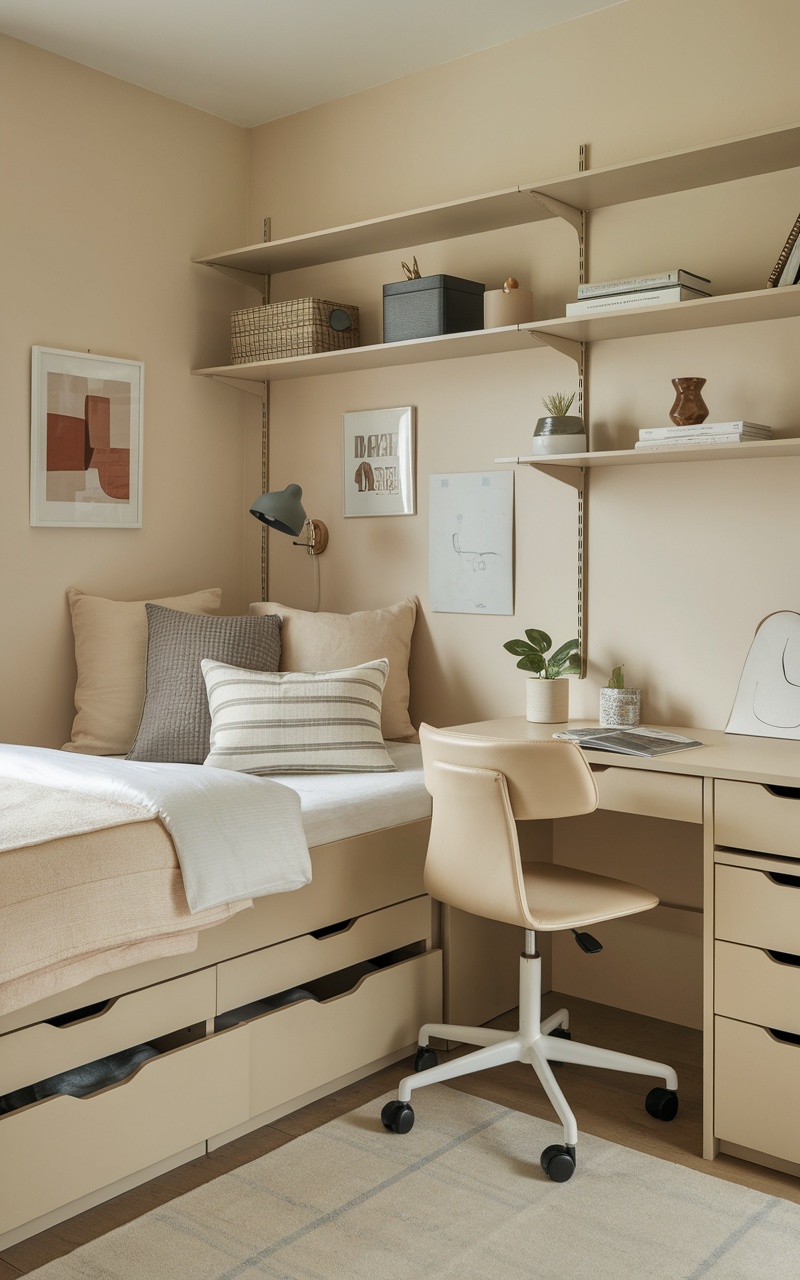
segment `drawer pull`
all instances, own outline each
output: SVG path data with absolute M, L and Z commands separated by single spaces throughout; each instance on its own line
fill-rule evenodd
M 772 1037 L 780 1042 L 796 1046 L 800 1046 L 800 1035 L 794 1033 L 782 1031 L 774 1028 L 767 1028 Z
M 769 793 L 778 797 L 792 799 L 796 800 L 800 798 L 800 788 L 796 787 L 779 785 L 766 785 L 765 788 Z
M 786 873 L 772 872 L 768 872 L 767 875 L 774 883 L 789 887 L 800 887 L 800 876 L 796 876 Z
M 767 950 L 767 954 L 778 963 L 789 966 L 800 967 L 800 956 L 789 953 L 779 951 Z
M 336 934 L 345 932 L 351 927 L 354 922 L 354 918 L 349 918 L 330 925 L 322 927 L 316 930 L 310 931 L 310 936 L 318 940 L 320 940 Z
M 108 1010 L 115 1001 L 110 1000 L 97 1003 L 57 1015 L 46 1020 L 47 1025 L 59 1028 L 72 1025 L 78 1022 L 86 1020 Z

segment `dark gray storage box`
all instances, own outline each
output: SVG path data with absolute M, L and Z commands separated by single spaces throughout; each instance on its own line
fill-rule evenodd
M 484 284 L 447 275 L 433 275 L 425 277 L 383 285 L 383 336 L 386 343 L 479 329 L 484 327 L 483 304 Z

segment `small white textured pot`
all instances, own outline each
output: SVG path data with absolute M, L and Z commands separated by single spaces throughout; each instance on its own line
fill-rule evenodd
M 602 726 L 611 727 L 630 727 L 637 726 L 640 721 L 641 690 L 633 688 L 611 688 L 605 687 L 600 690 L 599 722 Z
M 559 723 L 568 721 L 569 697 L 569 680 L 565 677 L 554 679 L 544 679 L 532 677 L 527 680 L 527 706 L 526 717 L 529 722 L 538 723 Z

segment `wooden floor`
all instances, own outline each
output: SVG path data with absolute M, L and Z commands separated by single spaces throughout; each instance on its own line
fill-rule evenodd
M 702 1096 L 701 1032 L 571 998 L 562 998 L 552 993 L 543 1000 L 544 1015 L 563 1005 L 570 1007 L 572 1037 L 673 1064 L 679 1075 L 681 1104 L 678 1118 L 667 1124 L 654 1121 L 643 1109 L 643 1096 L 650 1084 L 627 1074 L 566 1065 L 558 1067 L 559 1080 L 578 1121 L 579 1130 L 800 1204 L 800 1179 L 722 1155 L 712 1162 L 702 1160 L 701 1111 Z M 194 1188 L 392 1090 L 410 1067 L 407 1061 L 384 1070 L 203 1157 L 0 1253 L 0 1280 L 12 1280 Z M 553 1119 L 552 1109 L 530 1068 L 519 1063 L 451 1081 L 452 1086 L 531 1115 Z M 495 1020 L 493 1026 L 516 1029 L 514 1013 Z M 423 1094 L 415 1104 L 418 1123 L 425 1123 Z

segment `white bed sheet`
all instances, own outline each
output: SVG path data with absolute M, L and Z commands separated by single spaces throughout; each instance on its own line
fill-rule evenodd
M 397 773 L 298 775 L 277 775 L 272 779 L 296 791 L 301 800 L 301 817 L 309 847 L 326 844 L 375 830 L 424 819 L 431 814 L 431 799 L 424 786 L 421 750 L 419 744 L 386 742 L 387 750 L 397 768 Z

